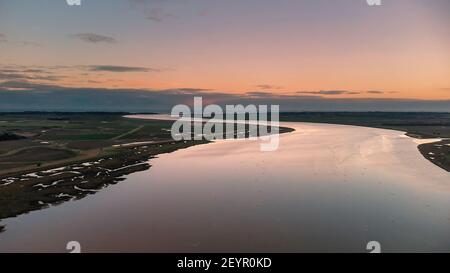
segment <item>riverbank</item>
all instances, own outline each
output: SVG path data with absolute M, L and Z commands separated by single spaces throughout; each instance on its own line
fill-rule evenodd
M 406 112 L 408 113 L 396 112 L 302 112 L 296 112 L 294 113 L 281 113 L 280 117 L 280 121 L 321 123 L 349 125 L 396 130 L 404 132 L 407 136 L 418 139 L 442 139 L 441 141 L 417 145 L 419 152 L 427 159 L 437 166 L 449 172 L 450 172 L 450 113 Z
M 171 141 L 161 141 L 150 144 L 117 149 L 106 156 L 99 156 L 84 162 L 51 169 L 44 169 L 30 173 L 18 174 L 14 176 L 9 176 L 0 180 L 0 220 L 6 218 L 15 217 L 21 214 L 59 204 L 70 200 L 81 199 L 104 188 L 122 181 L 124 176 L 135 172 L 147 170 L 151 167 L 149 160 L 163 153 L 168 153 L 193 146 L 208 143 L 205 141 L 183 141 L 179 142 Z M 0 228 L 0 232 L 4 229 Z
M 49 113 L 19 114 L 0 115 L 3 120 L 2 129 L 15 134 L 27 136 L 20 140 L 0 142 L 0 182 L 0 220 L 56 205 L 71 200 L 83 198 L 104 188 L 122 181 L 125 175 L 149 169 L 151 160 L 161 154 L 167 153 L 197 145 L 210 143 L 206 140 L 178 141 L 172 140 L 170 129 L 173 121 L 129 119 L 122 116 L 124 114 L 68 113 L 61 114 Z M 291 128 L 280 128 L 280 133 L 291 132 Z M 6 229 L 0 226 L 0 233 Z M 242 133 L 236 130 L 235 136 Z
M 117 114 L 76 114 L 41 114 L 20 114 L 0 115 L 2 122 L 1 130 L 20 136 L 20 139 L 0 142 L 0 212 L 0 220 L 62 203 L 74 199 L 80 199 L 110 185 L 118 183 L 125 175 L 146 170 L 151 167 L 149 160 L 163 153 L 168 153 L 193 146 L 207 143 L 207 141 L 172 141 L 170 131 L 172 121 L 135 119 L 122 118 L 123 113 Z M 432 122 L 420 124 L 408 115 L 402 115 L 402 121 L 395 120 L 388 124 L 379 116 L 371 119 L 366 117 L 358 120 L 354 113 L 350 119 L 346 114 L 318 113 L 303 115 L 296 113 L 290 116 L 282 113 L 281 120 L 342 124 L 391 129 L 403 131 L 410 137 L 421 138 L 442 137 L 447 135 L 447 126 L 438 118 L 434 117 Z M 450 171 L 450 140 L 418 145 L 419 152 L 426 158 L 443 169 Z M 292 129 L 281 127 L 280 133 L 292 132 Z M 0 227 L 0 232 L 5 229 Z
M 432 143 L 422 144 L 418 146 L 419 150 L 423 156 L 436 165 L 444 169 L 450 173 L 450 140 L 446 139 L 441 141 Z
M 150 160 L 150 169 L 126 175 L 126 180 L 104 189 L 81 200 L 3 220 L 7 230 L 0 235 L 0 252 L 64 252 L 67 241 L 76 240 L 82 244 L 84 252 L 153 252 L 284 252 L 365 252 L 368 239 L 382 242 L 384 252 L 416 251 L 421 252 L 448 251 L 450 220 L 448 213 L 450 202 L 449 173 L 429 163 L 417 150 L 418 141 L 404 136 L 402 132 L 364 127 L 305 123 L 281 123 L 297 130 L 281 136 L 279 149 L 272 153 L 260 153 L 260 141 L 224 141 L 182 149 Z

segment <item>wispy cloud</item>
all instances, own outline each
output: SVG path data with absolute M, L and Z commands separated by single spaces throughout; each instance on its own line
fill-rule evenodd
M 385 92 L 386 91 L 372 90 L 368 90 L 370 91 L 366 91 L 366 93 L 371 94 L 384 94 Z
M 19 67 L 15 67 L 9 68 L 0 69 L 0 80 L 13 81 L 20 81 L 24 80 L 37 81 L 56 81 L 61 80 L 64 76 L 54 74 L 46 71 L 42 69 L 33 68 Z
M 22 90 L 34 91 L 38 92 L 43 91 L 49 91 L 63 88 L 56 85 L 51 85 L 39 83 L 35 83 L 25 80 L 10 80 L 12 81 L 8 81 L 2 82 L 0 84 L 0 91 Z
M 276 95 L 274 94 L 269 92 L 255 91 L 250 91 L 252 92 L 247 92 L 246 95 L 252 97 L 265 97 L 265 98 L 269 97 L 273 97 Z
M 358 94 L 362 93 L 358 91 L 340 90 L 321 90 L 319 91 L 300 91 L 296 92 L 299 94 L 303 94 L 320 95 L 349 95 Z
M 109 79 L 105 78 L 105 75 L 110 73 L 117 74 L 124 73 L 145 73 L 152 72 L 156 73 L 165 71 L 165 69 L 152 68 L 148 67 L 109 65 L 83 65 L 61 66 L 29 66 L 11 65 L 1 66 L 0 64 L 0 82 L 2 81 L 27 82 L 27 84 L 33 83 L 44 84 L 67 85 L 67 79 L 70 78 L 69 85 L 83 85 L 87 83 L 96 84 L 117 82 L 122 80 L 116 78 L 112 78 L 111 74 Z
M 91 71 L 115 72 L 121 73 L 122 72 L 160 72 L 161 70 L 159 69 L 143 67 L 122 66 L 104 65 L 93 65 L 95 66 L 90 66 L 87 68 Z
M 267 90 L 278 90 L 283 88 L 280 86 L 268 84 L 260 84 L 256 86 L 258 89 Z
M 0 80 L 32 80 L 51 81 L 57 81 L 62 79 L 63 78 L 62 76 L 44 75 L 30 75 L 18 73 L 6 73 L 0 72 Z
M 364 91 L 344 90 L 322 90 L 318 91 L 301 91 L 297 92 L 297 94 L 301 94 L 320 95 L 326 96 L 341 95 L 350 95 L 367 94 L 378 95 L 387 93 L 392 94 L 392 93 L 396 93 L 395 91 L 391 91 L 373 90 Z
M 193 88 L 174 88 L 172 89 L 167 89 L 166 91 L 179 93 L 180 94 L 185 94 L 196 95 L 205 94 L 203 93 L 210 91 L 214 91 L 211 89 Z
M 115 38 L 108 36 L 92 33 L 80 33 L 72 35 L 72 37 L 80 40 L 84 42 L 91 43 L 108 43 L 112 44 L 113 43 L 117 43 L 117 41 Z

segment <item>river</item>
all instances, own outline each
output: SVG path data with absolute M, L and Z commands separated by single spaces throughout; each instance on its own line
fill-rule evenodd
M 0 234 L 0 252 L 66 252 L 67 241 L 79 241 L 84 252 L 367 252 L 366 245 L 368 241 L 379 241 L 383 252 L 450 251 L 450 174 L 429 162 L 417 151 L 418 142 L 398 131 L 352 126 L 305 123 L 281 123 L 282 126 L 294 128 L 296 132 L 281 134 L 279 149 L 273 152 L 261 152 L 259 140 L 230 140 L 201 145 L 163 155 L 151 160 L 152 168 L 126 176 L 126 180 L 78 201 L 72 201 L 46 209 L 2 221 L 8 230 Z

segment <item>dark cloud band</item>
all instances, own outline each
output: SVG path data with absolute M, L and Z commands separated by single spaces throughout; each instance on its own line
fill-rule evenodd
M 119 66 L 103 65 L 98 65 L 96 66 L 89 66 L 89 70 L 94 71 L 114 72 L 159 72 L 160 70 L 158 69 L 142 67 Z
M 251 104 L 280 105 L 281 111 L 433 111 L 446 112 L 450 107 L 450 100 L 429 100 L 395 99 L 335 98 L 329 98 L 318 96 L 288 95 L 276 95 L 264 92 L 245 94 L 232 94 L 196 88 L 182 88 L 161 90 L 89 88 L 70 88 L 56 85 L 40 84 L 23 81 L 9 81 L 0 83 L 0 111 L 107 111 L 152 112 L 169 112 L 174 105 L 192 103 L 194 96 L 202 96 L 206 102 L 222 105 L 231 104 Z

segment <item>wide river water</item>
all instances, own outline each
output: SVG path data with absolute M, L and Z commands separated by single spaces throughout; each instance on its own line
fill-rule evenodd
M 78 201 L 72 201 L 46 209 L 2 221 L 8 230 L 0 234 L 0 252 L 66 252 L 67 241 L 79 241 L 84 252 L 367 252 L 366 245 L 368 241 L 378 241 L 383 251 L 450 251 L 450 174 L 426 160 L 417 149 L 418 141 L 405 136 L 403 132 L 363 127 L 307 123 L 281 123 L 282 126 L 294 128 L 295 132 L 281 135 L 279 150 L 272 152 L 260 152 L 260 140 L 231 140 L 196 146 L 163 155 L 151 160 L 152 166 L 149 170 L 128 175 L 125 180 Z

